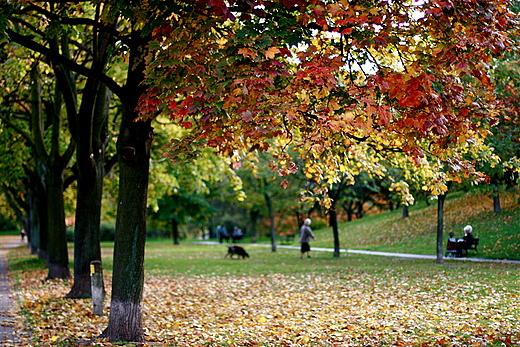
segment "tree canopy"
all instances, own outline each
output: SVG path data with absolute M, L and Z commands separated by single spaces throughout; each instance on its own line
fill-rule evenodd
M 237 160 L 246 152 L 271 149 L 278 159 L 279 173 L 285 174 L 296 171 L 295 165 L 286 152 L 291 143 L 309 164 L 306 168 L 316 179 L 320 178 L 315 167 L 321 163 L 330 172 L 342 171 L 346 153 L 357 144 L 380 151 L 403 152 L 418 165 L 427 153 L 448 163 L 452 171 L 472 172 L 472 165 L 457 152 L 459 147 L 486 133 L 497 117 L 496 101 L 488 71 L 493 56 L 501 54 L 511 42 L 504 33 L 516 23 L 506 1 L 462 1 L 391 2 L 387 1 L 279 1 L 245 3 L 196 2 L 194 12 L 175 11 L 153 34 L 147 59 L 146 78 L 149 87 L 139 106 L 143 118 L 162 111 L 191 132 L 184 140 L 173 139 L 171 157 L 197 150 L 201 144 L 213 147 Z

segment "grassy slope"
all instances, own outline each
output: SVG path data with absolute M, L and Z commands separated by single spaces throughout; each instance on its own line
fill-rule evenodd
M 489 192 L 479 191 L 449 195 L 445 204 L 444 227 L 444 244 L 446 244 L 448 232 L 453 231 L 458 238 L 463 236 L 463 227 L 470 223 L 473 227 L 473 234 L 480 238 L 479 256 L 500 259 L 520 259 L 520 190 L 515 192 L 508 192 L 501 194 L 501 202 L 502 212 L 498 214 L 493 213 L 493 200 Z M 431 206 L 427 206 L 423 203 L 412 207 L 410 211 L 410 217 L 406 219 L 401 219 L 401 211 L 388 212 L 340 224 L 340 236 L 341 248 L 396 252 L 403 252 L 423 254 L 436 254 L 437 210 L 436 201 Z M 311 244 L 316 247 L 329 247 L 333 244 L 331 228 L 316 230 L 317 240 Z

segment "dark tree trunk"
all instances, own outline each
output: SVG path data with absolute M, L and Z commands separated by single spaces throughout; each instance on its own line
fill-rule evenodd
M 46 189 L 40 181 L 39 183 L 40 188 L 38 192 L 37 205 L 37 216 L 35 216 L 37 222 L 39 223 L 35 233 L 36 241 L 37 246 L 36 251 L 39 258 L 46 261 L 48 260 L 48 249 L 49 227 L 48 219 L 47 198 L 47 194 Z
M 353 205 L 353 201 L 349 201 L 348 203 L 344 203 L 342 204 L 343 208 L 347 214 L 347 221 L 352 221 L 353 219 L 354 212 Z
M 444 204 L 446 196 L 446 194 L 442 194 L 438 196 L 438 207 L 437 230 L 437 257 L 436 259 L 437 263 L 443 263 L 443 230 L 444 208 Z
M 178 221 L 174 218 L 172 218 L 172 235 L 173 243 L 176 245 L 180 245 L 179 238 Z
M 137 102 L 144 92 L 143 79 L 144 64 L 142 49 L 146 46 L 148 39 L 141 37 L 140 31 L 133 31 L 131 39 L 129 69 L 122 97 L 123 113 L 117 144 L 118 151 L 120 172 L 119 193 L 115 237 L 111 304 L 109 322 L 107 327 L 101 336 L 108 337 L 111 342 L 141 342 L 145 339 L 142 323 L 142 300 L 144 281 L 144 259 L 146 235 L 146 222 L 150 148 L 153 138 L 153 133 L 150 121 L 135 121 L 138 115 L 136 111 Z
M 501 212 L 500 199 L 499 193 L 499 189 L 497 186 L 494 190 L 493 203 L 494 209 L 494 213 L 499 213 Z
M 339 231 L 337 218 L 336 205 L 335 201 L 334 200 L 331 207 L 329 210 L 329 224 L 332 228 L 334 241 L 334 248 L 333 257 L 340 257 L 340 248 Z
M 30 229 L 28 233 L 28 238 L 30 241 L 31 254 L 36 255 L 45 260 L 47 259 L 46 247 L 47 243 L 47 213 L 44 202 L 46 198 L 44 190 L 39 180 L 35 180 L 34 184 L 29 191 L 29 202 L 30 206 L 29 219 Z M 45 250 L 44 254 L 42 254 L 41 250 Z
M 32 132 L 34 136 L 34 148 L 37 166 L 37 175 L 43 187 L 42 191 L 45 192 L 44 204 L 45 212 L 41 210 L 46 216 L 47 228 L 45 229 L 47 235 L 43 234 L 44 229 L 40 229 L 40 241 L 39 256 L 47 260 L 48 270 L 48 279 L 60 278 L 65 279 L 70 278 L 65 221 L 63 189 L 64 185 L 63 173 L 65 166 L 73 152 L 74 145 L 70 144 L 65 154 L 60 154 L 60 139 L 61 127 L 59 110 L 61 99 L 58 92 L 55 96 L 54 106 L 46 109 L 51 126 L 50 149 L 48 154 L 45 145 L 44 134 L 41 86 L 37 64 L 35 64 L 31 72 L 32 87 L 31 92 L 31 104 L 32 108 L 31 123 Z
M 63 171 L 59 169 L 51 169 L 47 176 L 47 192 L 48 230 L 50 230 L 48 237 L 48 274 L 47 279 L 57 279 L 55 278 L 66 279 L 71 278 L 68 257 L 67 237 L 66 230 L 64 210 L 63 185 Z
M 108 142 L 107 120 L 108 112 L 108 99 L 105 87 L 90 80 L 85 87 L 84 97 L 78 119 L 78 126 L 83 130 L 77 133 L 77 193 L 76 220 L 74 238 L 74 285 L 66 297 L 72 298 L 91 297 L 91 285 L 90 266 L 91 262 L 96 260 L 101 261 L 100 234 L 101 209 L 105 159 L 105 148 Z
M 357 202 L 357 206 L 356 215 L 357 219 L 359 219 L 363 217 L 363 201 L 359 201 Z
M 409 209 L 408 205 L 403 205 L 402 208 L 402 216 L 403 220 L 404 218 L 408 218 L 409 216 Z
M 110 97 L 107 87 L 103 85 L 93 77 L 89 77 L 83 90 L 83 95 L 79 111 L 75 116 L 72 110 L 69 114 L 71 132 L 77 143 L 77 179 L 78 183 L 74 248 L 74 284 L 67 296 L 68 298 L 91 297 L 91 287 L 90 264 L 94 261 L 101 261 L 100 236 L 100 229 L 103 183 L 103 179 L 105 175 L 105 150 L 109 141 L 108 126 L 108 117 Z M 92 36 L 93 57 L 92 70 L 102 74 L 108 58 L 111 36 L 102 31 L 95 29 Z M 61 86 L 67 93 L 71 110 L 75 109 L 74 105 L 76 96 L 75 85 L 71 73 L 62 73 L 61 77 L 63 82 Z M 69 50 L 63 48 L 64 52 Z
M 268 208 L 270 220 L 270 228 L 271 248 L 272 252 L 276 252 L 277 250 L 276 238 L 275 223 L 275 217 L 271 199 L 269 195 L 270 194 L 264 194 L 264 197 Z
M 501 211 L 500 201 L 500 197 L 497 195 L 493 197 L 494 205 L 494 212 L 496 213 L 500 213 Z

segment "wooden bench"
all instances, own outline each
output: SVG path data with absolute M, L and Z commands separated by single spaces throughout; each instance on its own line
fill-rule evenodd
M 469 249 L 470 250 L 475 250 L 475 253 L 478 253 L 478 249 L 477 248 L 479 244 L 479 238 L 475 237 L 473 240 L 472 244 L 469 247 L 465 248 L 462 249 L 462 255 L 467 257 Z
M 283 233 L 283 232 L 279 234 L 279 236 L 282 240 L 282 242 L 286 242 L 288 243 L 293 242 L 295 238 L 295 234 L 293 233 Z

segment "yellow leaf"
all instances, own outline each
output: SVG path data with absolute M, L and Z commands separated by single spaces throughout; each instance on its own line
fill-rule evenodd
M 277 53 L 280 53 L 280 50 L 276 47 L 270 47 L 265 53 L 266 58 L 273 59 Z
M 250 57 L 254 59 L 257 55 L 257 52 L 249 48 L 240 48 L 237 52 L 245 57 Z

